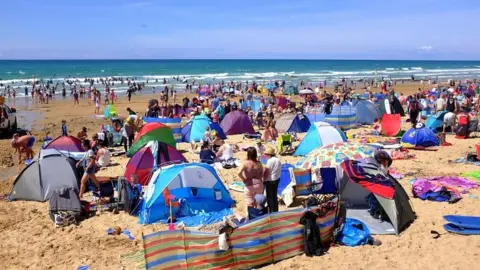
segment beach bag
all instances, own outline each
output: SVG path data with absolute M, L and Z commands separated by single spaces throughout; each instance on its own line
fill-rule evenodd
M 234 168 L 236 167 L 235 160 L 236 162 L 235 158 L 230 158 L 227 160 L 221 161 L 222 167 L 225 169 L 229 169 Z
M 61 188 L 54 191 L 49 201 L 49 215 L 53 222 L 54 221 L 56 227 L 62 227 L 77 223 L 80 220 L 82 212 L 86 212 L 82 208 L 82 206 L 77 191 L 73 188 Z
M 346 218 L 345 222 L 341 231 L 337 236 L 336 241 L 344 245 L 352 247 L 362 245 L 368 244 L 371 237 L 369 229 L 364 223 L 356 219 Z

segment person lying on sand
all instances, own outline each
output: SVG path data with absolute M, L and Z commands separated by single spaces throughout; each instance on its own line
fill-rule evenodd
M 12 146 L 15 150 L 14 154 L 18 153 L 18 159 L 19 165 L 22 161 L 21 157 L 23 152 L 27 153 L 26 154 L 26 159 L 33 159 L 33 152 L 32 148 L 35 142 L 35 138 L 31 135 L 25 135 L 20 137 L 18 133 L 13 134 L 12 142 Z

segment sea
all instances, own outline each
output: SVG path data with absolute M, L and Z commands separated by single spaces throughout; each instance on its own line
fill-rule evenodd
M 343 79 L 356 81 L 377 79 L 412 80 L 422 80 L 473 79 L 480 78 L 480 61 L 417 61 L 395 60 L 0 60 L 0 94 L 8 84 L 15 89 L 18 97 L 23 95 L 25 86 L 31 88 L 30 82 L 34 79 L 43 81 L 52 80 L 54 84 L 70 81 L 82 85 L 88 85 L 87 78 L 94 79 L 113 77 L 134 78 L 136 82 L 147 83 L 146 90 L 165 86 L 163 79 L 168 80 L 167 85 L 173 85 L 176 90 L 181 91 L 186 85 L 194 80 L 198 83 L 217 83 L 223 81 L 262 82 L 277 80 L 285 80 L 287 84 L 295 84 L 301 81 L 308 83 L 316 84 L 325 82 L 330 83 Z M 126 91 L 128 86 L 117 85 L 114 89 L 120 94 Z M 103 89 L 102 85 L 95 85 L 98 89 Z

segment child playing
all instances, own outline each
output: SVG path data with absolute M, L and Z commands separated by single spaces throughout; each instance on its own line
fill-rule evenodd
M 50 132 L 46 132 L 44 139 L 43 137 L 44 144 L 43 142 L 42 148 L 44 148 L 54 139 L 50 136 Z M 62 122 L 62 124 L 64 120 L 65 121 L 64 119 Z M 62 128 L 63 130 L 63 127 Z
M 377 135 L 377 136 L 381 135 L 382 131 L 381 123 L 381 119 L 377 118 L 376 119 L 375 117 L 374 122 L 372 125 L 373 130 L 372 131 L 372 135 Z

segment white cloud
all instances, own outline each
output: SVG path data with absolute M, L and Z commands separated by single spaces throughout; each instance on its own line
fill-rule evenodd
M 432 46 L 423 46 L 418 49 L 425 52 L 430 52 L 433 48 Z

